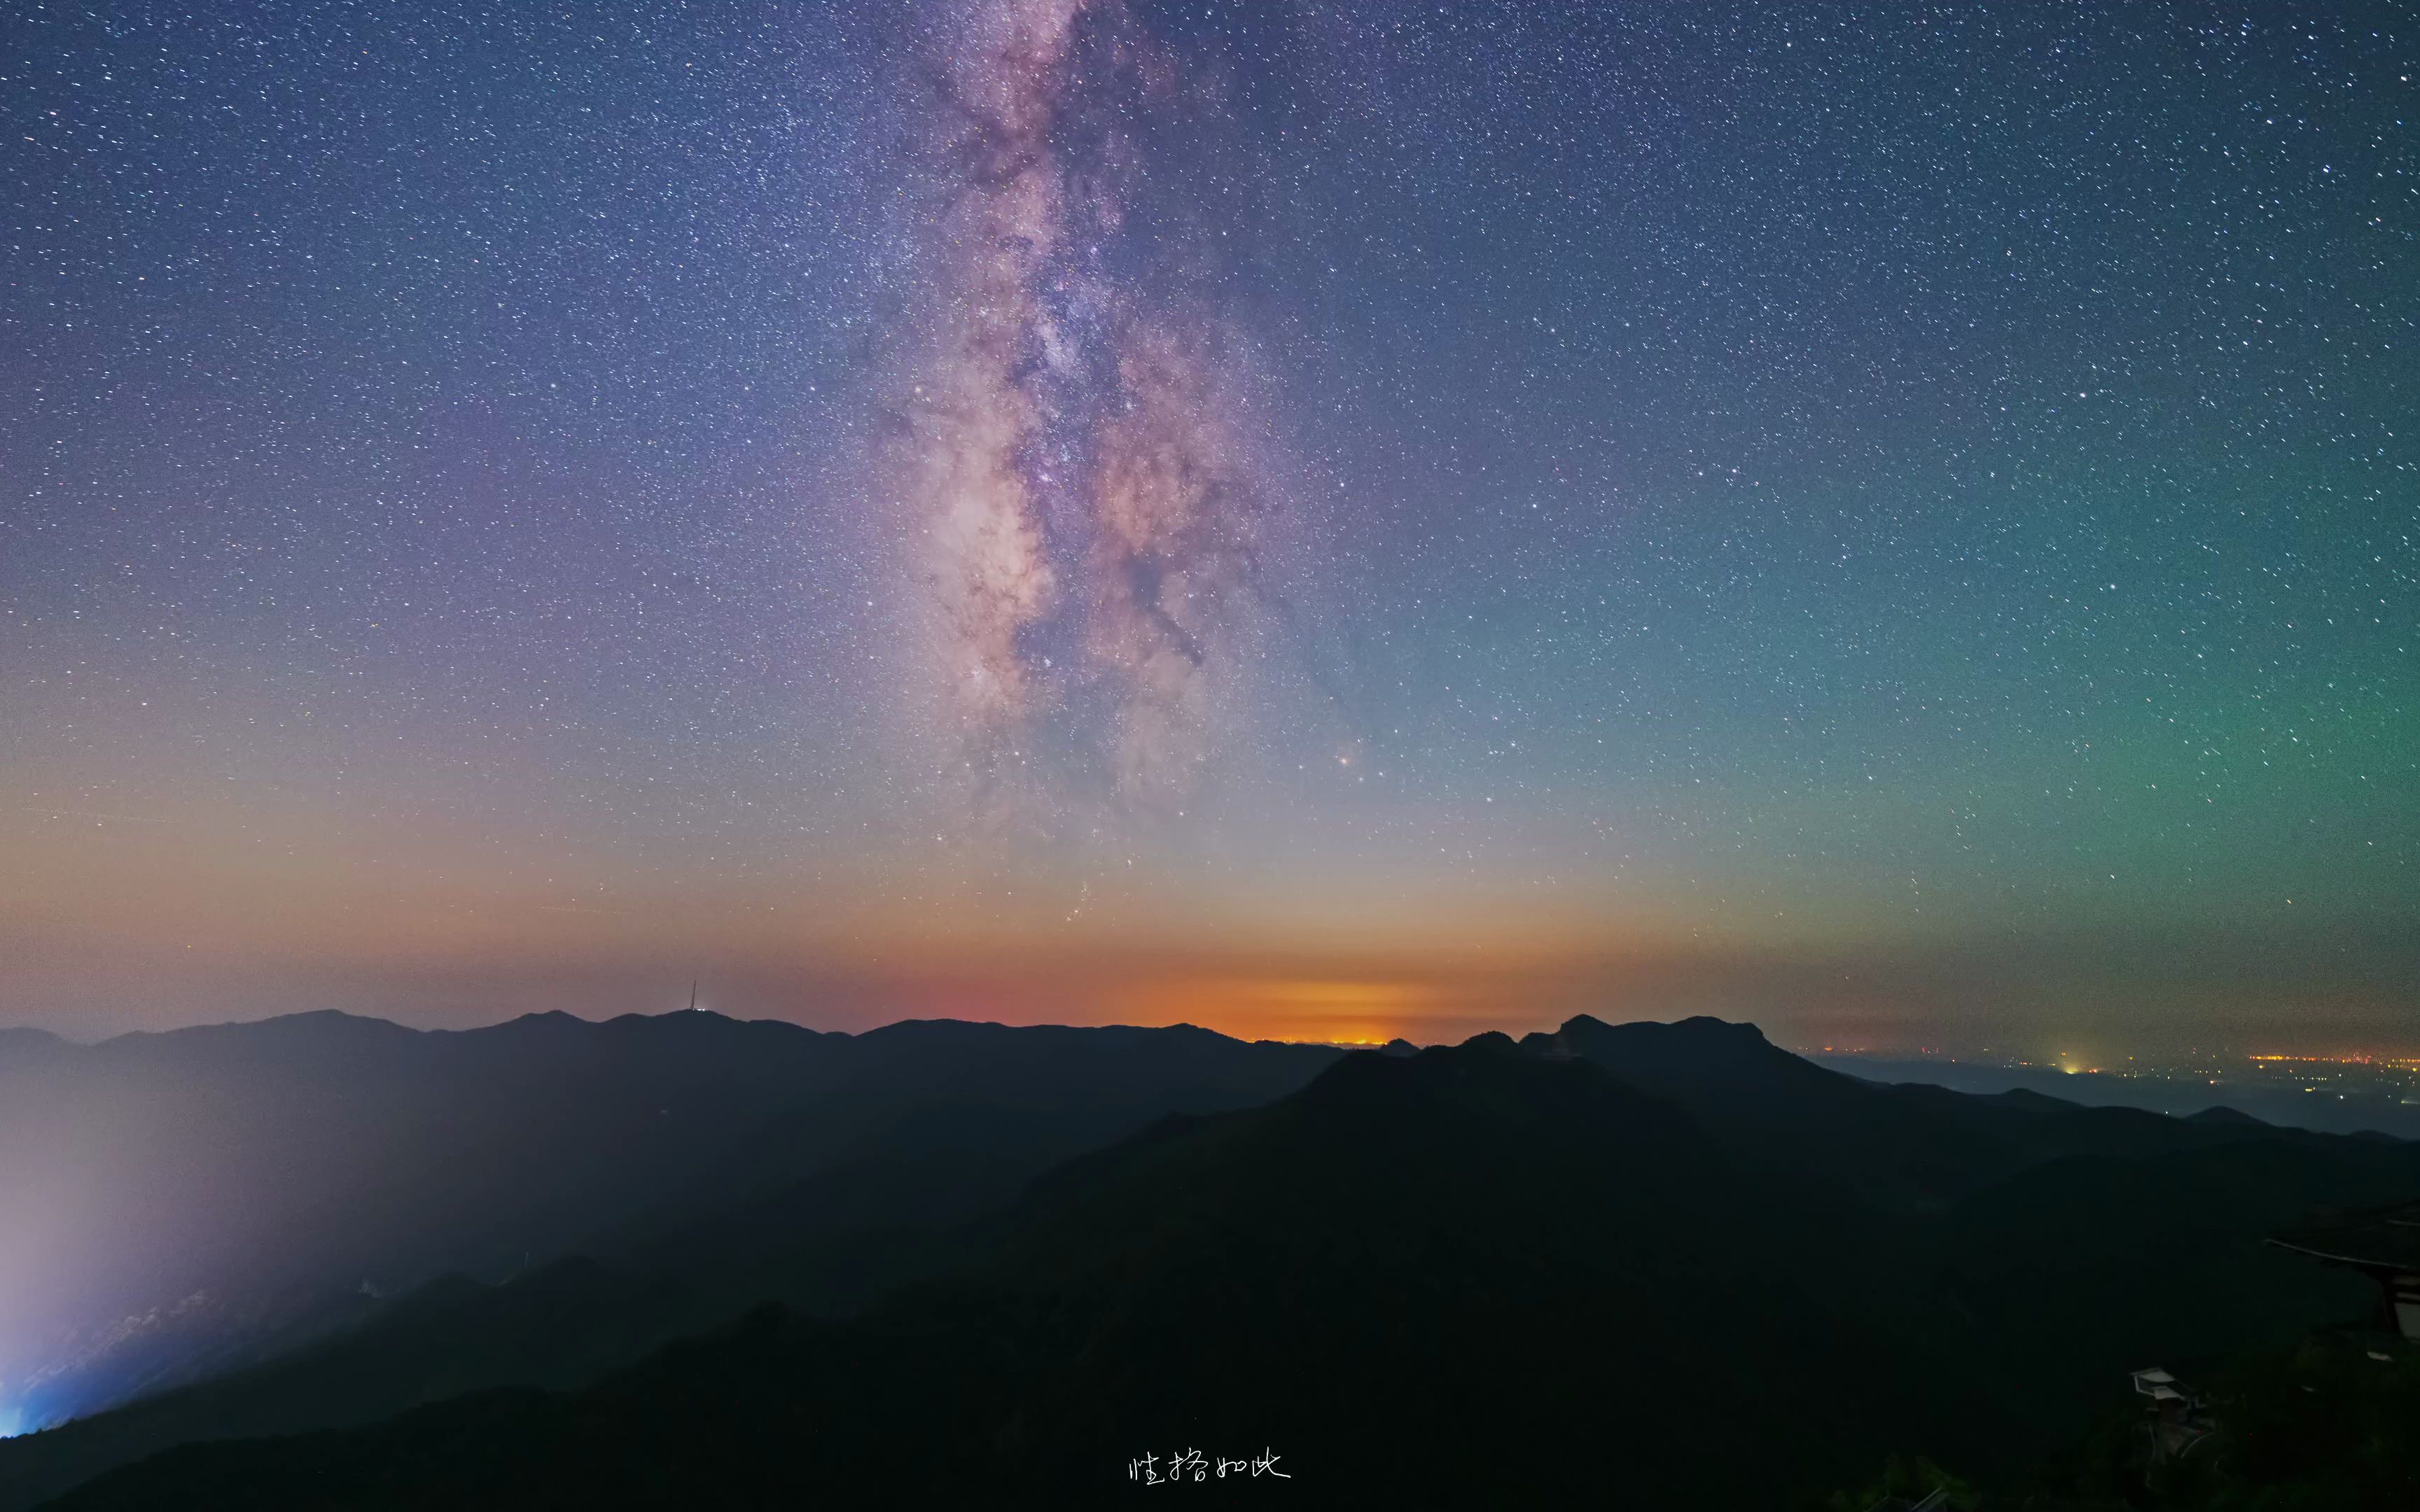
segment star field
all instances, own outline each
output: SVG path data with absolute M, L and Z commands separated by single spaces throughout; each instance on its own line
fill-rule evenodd
M 0 27 L 0 1019 L 87 1030 L 337 1005 L 429 1022 L 656 1006 L 702 969 L 733 1010 L 857 1024 L 911 1010 L 1016 1018 L 1173 1018 L 1285 1034 L 1707 1009 L 1882 1043 L 2045 1036 L 2420 1043 L 2409 933 L 2420 903 L 2419 20 L 2407 6 L 1762 6 L 837 0 L 800 7 L 178 4 L 29 8 Z

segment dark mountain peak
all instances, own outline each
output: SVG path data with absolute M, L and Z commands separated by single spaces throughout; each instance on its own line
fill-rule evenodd
M 416 1037 L 421 1032 L 383 1019 L 332 1010 L 319 1010 L 251 1020 L 195 1026 L 163 1031 L 136 1031 L 101 1041 L 102 1045 L 128 1048 L 145 1046 L 173 1052 L 194 1046 L 240 1049 L 266 1046 L 328 1047 L 379 1044 Z
M 1896 1211 L 1927 1211 L 2032 1158 L 2011 1147 L 2004 1132 L 1984 1126 L 1959 1094 L 1933 1096 L 1869 1084 L 1813 1063 L 1771 1043 L 1756 1026 L 1700 1015 L 1672 1023 L 1644 1022 L 1609 1026 L 1583 1015 L 1529 1047 L 1546 1060 L 1586 1060 L 1617 1082 L 1683 1109 L 1715 1136 L 1757 1160 L 1791 1167 Z M 2072 1137 L 2089 1141 L 2104 1131 L 2080 1131 Z
M 1093 1028 L 1058 1025 L 1011 1026 L 995 1021 L 945 1018 L 914 1018 L 896 1021 L 857 1033 L 853 1038 L 860 1045 L 905 1052 L 935 1047 L 1010 1043 L 1032 1045 L 1087 1036 L 1108 1041 L 1140 1038 L 1158 1031 L 1125 1027 Z
M 1674 1032 L 1692 1036 L 1719 1038 L 1728 1041 L 1751 1041 L 1761 1045 L 1769 1042 L 1759 1026 L 1750 1022 L 1735 1022 L 1710 1015 L 1695 1015 L 1669 1025 Z
M 1395 1057 L 1369 1047 L 1347 1052 L 1309 1082 L 1294 1098 L 1299 1103 L 1313 1103 L 1342 1096 L 1357 1096 L 1370 1089 L 1386 1089 L 1388 1094 L 1435 1079 L 1446 1072 L 1448 1063 L 1471 1055 L 1485 1056 L 1485 1050 L 1473 1051 L 1469 1041 L 1461 1045 L 1432 1047 L 1411 1057 Z
M 1401 1204 L 1393 1219 L 1450 1209 L 1472 1193 L 1500 1193 L 1508 1180 L 1537 1180 L 1547 1168 L 1655 1165 L 1655 1183 L 1685 1180 L 1711 1154 L 1704 1134 L 1680 1110 L 1573 1057 L 1550 1058 L 1521 1053 L 1505 1035 L 1488 1035 L 1401 1057 L 1363 1048 L 1335 1059 L 1297 1091 L 1259 1108 L 1161 1120 L 1132 1138 L 1059 1167 L 1030 1188 L 1027 1217 L 1098 1210 L 1114 1193 L 1163 1215 L 1135 1231 L 1156 1230 L 1170 1212 L 1202 1214 L 1262 1202 L 1256 1194 L 1289 1189 L 1309 1205 L 1304 1223 L 1329 1224 L 1338 1203 Z M 1061 1235 L 1045 1242 L 1064 1268 L 1087 1269 L 1091 1248 Z
M 1783 1082 L 1794 1085 L 1853 1085 L 1850 1080 L 1772 1045 L 1756 1026 L 1700 1015 L 1670 1023 L 1645 1020 L 1611 1026 L 1584 1013 L 1570 1020 L 1553 1036 L 1531 1036 L 1524 1044 L 1538 1054 L 1577 1056 L 1596 1061 L 1620 1075 L 1633 1073 L 1662 1079 L 1719 1080 L 1741 1091 Z
M 1106 1028 L 1123 1034 L 1154 1038 L 1165 1042 L 1191 1047 L 1214 1044 L 1283 1044 L 1291 1041 L 1247 1041 L 1201 1026 L 1181 1022 L 1159 1027 L 1139 1027 L 1125 1026 L 1110 1026 Z
M 1389 1041 L 1379 1049 L 1379 1054 L 1391 1057 L 1408 1057 L 1419 1053 L 1420 1047 L 1404 1039 L 1399 1037 Z
M 946 1019 L 908 1019 L 869 1029 L 852 1037 L 859 1046 L 889 1055 L 979 1049 L 986 1054 L 1013 1049 L 1017 1053 L 1060 1055 L 1074 1052 L 1112 1055 L 1143 1051 L 1172 1052 L 1181 1056 L 1240 1052 L 1333 1056 L 1335 1048 L 1277 1041 L 1243 1041 L 1187 1022 L 1165 1026 L 1004 1025 L 996 1022 Z
M 691 1041 L 708 1037 L 726 1039 L 741 1036 L 800 1039 L 845 1038 L 781 1019 L 740 1019 L 705 1009 L 678 1009 L 654 1013 L 626 1013 L 597 1024 L 595 1027 L 613 1035 L 659 1037 L 679 1036 Z
M 1036 1041 L 1078 1036 L 1130 1039 L 1171 1032 L 1157 1028 L 1128 1026 L 1075 1026 L 1061 1024 L 1011 1025 L 996 1021 L 939 1017 L 901 1019 L 859 1032 L 854 1038 L 863 1041 L 953 1042 L 1014 1039 Z M 1186 1025 L 1170 1027 L 1207 1033 Z
M 1431 1046 L 1410 1055 L 1392 1055 L 1373 1048 L 1352 1052 L 1331 1065 L 1291 1100 L 1309 1108 L 1353 1109 L 1355 1118 L 1365 1118 L 1380 1105 L 1402 1110 L 1452 1103 L 1491 1109 L 1490 1116 L 1511 1127 L 1562 1116 L 1554 1108 L 1603 1103 L 1642 1106 L 1657 1105 L 1599 1069 L 1569 1057 L 1548 1058 L 1527 1053 L 1506 1034 L 1490 1030 L 1457 1044 Z
M 469 1031 L 474 1033 L 527 1033 L 587 1029 L 595 1026 L 594 1023 L 560 1010 L 526 1013 L 502 1023 Z
M 299 1034 L 409 1034 L 416 1031 L 384 1019 L 335 1010 L 316 1010 L 250 1021 L 237 1021 L 168 1032 L 172 1034 L 242 1031 Z
M 1765 1127 L 1789 1123 L 1829 1138 L 1847 1123 L 1860 1123 L 1877 1115 L 1880 1091 L 1772 1045 L 1756 1026 L 1700 1015 L 1671 1023 L 1642 1021 L 1614 1026 L 1582 1013 L 1551 1036 L 1531 1035 L 1522 1044 L 1532 1057 L 1549 1060 L 1585 1060 L 1627 1086 L 1679 1103 L 1701 1119 Z
M 1676 1021 L 1639 1020 L 1612 1025 L 1585 1012 L 1568 1019 L 1559 1032 L 1567 1035 L 1610 1033 L 1662 1037 L 1679 1042 L 1726 1043 L 1730 1044 L 1769 1044 L 1761 1028 L 1753 1023 L 1729 1021 L 1711 1015 L 1695 1015 Z
M 2265 1128 L 2270 1127 L 2264 1120 L 2226 1105 L 2217 1105 L 2191 1115 L 2189 1121 L 2204 1124 Z
M 996 1021 L 946 1018 L 910 1018 L 894 1021 L 861 1032 L 858 1038 L 871 1038 L 879 1036 L 910 1037 L 923 1035 L 974 1035 L 1005 1032 L 1008 1026 Z M 1027 1026 L 1035 1028 L 1055 1027 L 1051 1026 Z

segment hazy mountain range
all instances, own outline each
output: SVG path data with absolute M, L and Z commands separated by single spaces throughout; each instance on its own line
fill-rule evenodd
M 2334 1133 L 2375 1132 L 2405 1139 L 2420 1138 L 2420 1100 L 2376 1084 L 2341 1090 L 2333 1074 L 2305 1084 L 2285 1079 L 2263 1085 L 2238 1075 L 2217 1080 L 2200 1074 L 2139 1071 L 2121 1074 L 1940 1057 L 1915 1058 L 1817 1054 L 1809 1059 L 1862 1079 L 1893 1083 L 1919 1082 L 1986 1094 L 2024 1088 L 2084 1105 L 2132 1106 L 2187 1117 L 2214 1107 L 2226 1107 L 2274 1124 Z
M 851 1037 L 690 1014 L 595 1024 L 556 1017 L 444 1036 L 326 1014 L 78 1047 L 18 1039 L 0 1046 L 11 1204 L 77 1190 L 81 1227 L 10 1260 L 23 1268 L 114 1234 L 138 1248 L 55 1295 L 118 1296 L 311 1297 L 223 1327 L 213 1350 L 106 1350 L 24 1397 L 57 1414 L 167 1390 L 0 1446 L 0 1508 L 24 1507 L 88 1480 L 61 1507 L 735 1505 L 1089 1500 L 1191 1461 L 1324 1504 L 1497 1504 L 1581 1499 L 1646 1507 L 1799 1505 L 1907 1451 L 1992 1475 L 2040 1462 L 2127 1398 L 2127 1369 L 2214 1357 L 2362 1315 L 2366 1285 L 2263 1243 L 2309 1211 L 2420 1196 L 2420 1145 L 2280 1129 L 2226 1113 L 2192 1118 L 1856 1080 L 1776 1050 L 1747 1025 L 1568 1023 L 1558 1033 L 1386 1054 L 1236 1041 L 1196 1029 L 1059 1029 L 923 1022 Z
M 933 1211 L 988 1199 L 1047 1161 L 1127 1134 L 1162 1115 L 1253 1105 L 1298 1087 L 1339 1054 L 1320 1047 L 1242 1043 L 1194 1029 L 1066 1029 L 908 1022 L 857 1037 L 695 1013 L 592 1023 L 555 1013 L 460 1033 L 413 1031 L 378 1020 L 318 1013 L 75 1044 L 21 1030 L 0 1041 L 0 1407 L 28 1428 L 85 1412 L 292 1337 L 359 1319 L 383 1298 L 452 1272 L 497 1280 L 569 1253 L 619 1254 L 813 1176 L 833 1184 L 868 1160 L 914 1160 L 981 1127 L 980 1149 L 932 1177 Z M 818 1220 L 839 1221 L 852 1197 L 830 1191 L 798 1206 Z

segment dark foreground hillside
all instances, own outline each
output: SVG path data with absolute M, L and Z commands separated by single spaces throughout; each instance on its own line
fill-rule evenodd
M 2128 1367 L 2278 1344 L 2364 1307 L 2363 1285 L 2264 1245 L 2265 1233 L 2313 1207 L 2394 1201 L 2420 1192 L 2420 1149 L 2268 1129 L 1857 1083 L 1776 1052 L 1751 1029 L 1712 1022 L 1613 1027 L 1584 1019 L 1517 1046 L 1498 1035 L 1412 1057 L 1350 1056 L 1295 1094 L 1257 1110 L 1174 1119 L 1049 1172 L 1010 1205 L 928 1245 L 893 1273 L 923 1276 L 845 1317 L 771 1306 L 579 1390 L 478 1392 L 362 1428 L 183 1447 L 105 1475 L 56 1504 L 71 1512 L 106 1508 L 1055 1504 L 1139 1493 L 1176 1463 L 1241 1492 L 1338 1504 L 1812 1505 L 1903 1451 L 1989 1476 L 2019 1474 L 2124 1405 Z M 805 1243 L 796 1263 L 830 1265 L 830 1245 Z
M 678 1335 L 723 1325 L 768 1299 L 830 1312 L 892 1285 L 919 1261 L 921 1233 L 998 1207 L 1041 1169 L 1178 1113 L 1255 1106 L 1300 1087 L 1340 1054 L 1325 1047 L 1239 1041 L 1196 1028 L 1060 1027 L 912 1021 L 853 1036 L 690 1012 L 593 1023 L 556 1013 L 459 1033 L 424 1033 L 342 1014 L 315 1014 L 76 1045 L 27 1033 L 0 1046 L 0 1406 L 50 1431 L 0 1443 L 0 1512 L 16 1512 L 115 1465 L 180 1442 L 366 1422 L 443 1396 L 501 1383 L 579 1386 Z

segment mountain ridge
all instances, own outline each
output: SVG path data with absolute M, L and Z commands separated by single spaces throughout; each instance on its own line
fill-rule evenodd
M 1256 1103 L 1299 1084 L 1336 1052 L 1148 1029 L 923 1027 L 885 1039 L 828 1033 L 783 1022 L 686 1013 L 598 1020 L 535 1014 L 472 1030 L 418 1030 L 359 1015 L 326 1011 L 73 1044 L 50 1039 L 0 1041 L 0 1196 L 10 1211 L 49 1215 L 0 1254 L 0 1408 L 27 1409 L 34 1427 L 178 1379 L 154 1344 L 220 1359 L 231 1338 L 157 1336 L 144 1364 L 117 1373 L 97 1343 L 180 1299 L 207 1295 L 230 1328 L 271 1304 L 288 1312 L 365 1286 L 390 1292 L 453 1270 L 496 1279 L 576 1249 L 635 1246 L 700 1214 L 811 1175 L 919 1107 L 977 1103 L 1001 1090 L 1047 1121 L 1058 1109 L 1076 1121 L 1033 1148 L 1116 1135 L 1168 1109 Z M 985 1066 L 1009 1060 L 1028 1068 L 1015 1087 L 985 1088 Z M 87 1194 L 70 1206 L 40 1196 L 63 1189 Z
M 787 1309 L 703 1334 L 560 1395 L 492 1392 L 310 1437 L 296 1460 L 251 1440 L 187 1450 L 106 1474 L 66 1506 L 166 1505 L 172 1487 L 223 1483 L 233 1504 L 280 1505 L 281 1463 L 377 1478 L 435 1431 L 504 1484 L 530 1488 L 566 1473 L 611 1505 L 615 1485 L 526 1459 L 528 1446 L 581 1442 L 634 1486 L 661 1472 L 629 1460 L 677 1398 L 732 1400 L 696 1362 L 722 1358 L 773 1397 L 731 1411 L 845 1417 L 856 1437 L 800 1440 L 870 1491 L 931 1390 L 929 1429 L 1007 1444 L 1025 1486 L 1097 1486 L 1098 1464 L 1039 1444 L 1161 1432 L 1250 1436 L 1232 1403 L 1257 1399 L 1306 1446 L 1324 1422 L 1387 1430 L 1339 1392 L 1427 1412 L 1392 1396 L 1450 1355 L 1468 1379 L 1503 1382 L 1529 1370 L 1660 1427 L 1637 1442 L 1690 1445 L 1691 1421 L 1632 1388 L 1520 1341 L 1593 1335 L 1673 1400 L 1749 1412 L 1812 1486 L 1864 1453 L 1916 1446 L 1973 1463 L 2071 1431 L 2141 1352 L 2267 1338 L 2357 1305 L 2359 1287 L 2263 1245 L 2264 1227 L 2307 1197 L 2350 1202 L 2420 1189 L 2414 1150 L 2330 1136 L 1866 1083 L 1791 1057 L 1753 1028 L 1710 1021 L 1618 1026 L 1580 1014 L 1548 1036 L 1478 1035 L 1459 1046 L 1341 1054 L 1275 1101 L 1211 1111 L 1163 1110 L 1108 1144 L 964 1181 L 971 1161 L 1031 1114 L 947 1115 L 923 1148 L 884 1134 L 864 1150 L 863 1175 L 773 1197 L 709 1245 L 785 1255 L 729 1285 L 791 1296 Z M 644 1275 L 614 1275 L 602 1311 L 531 1335 L 532 1349 L 577 1351 L 628 1313 L 615 1290 L 647 1295 Z M 2092 1337 L 2042 1328 L 2014 1279 L 2054 1263 L 2070 1276 L 2057 1304 L 2096 1319 Z M 924 1489 L 970 1496 L 987 1486 L 972 1462 L 919 1470 Z M 782 1472 L 744 1433 L 715 1447 L 768 1487 Z M 935 1197 L 902 1227 L 883 1204 L 922 1180 Z M 1477 1495 L 1499 1465 L 1431 1470 Z M 2201 1237 L 2148 1265 L 2140 1247 L 2164 1231 Z M 1457 1403 L 1467 1421 L 1512 1424 L 1486 1394 Z M 835 1382 L 860 1367 L 891 1384 L 839 1399 Z M 925 1048 L 1015 1031 L 928 1028 Z M 477 1488 L 447 1481 L 417 1494 L 476 1505 Z M 1947 1417 L 1925 1404 L 1944 1379 L 1962 1382 Z M 1542 1396 L 1522 1409 L 1540 1422 L 1570 1410 Z M 1572 1489 L 1539 1471 L 1528 1489 L 1545 1496 Z M 1778 1493 L 1741 1473 L 1731 1495 Z M 447 1305 L 516 1305 L 492 1291 Z

